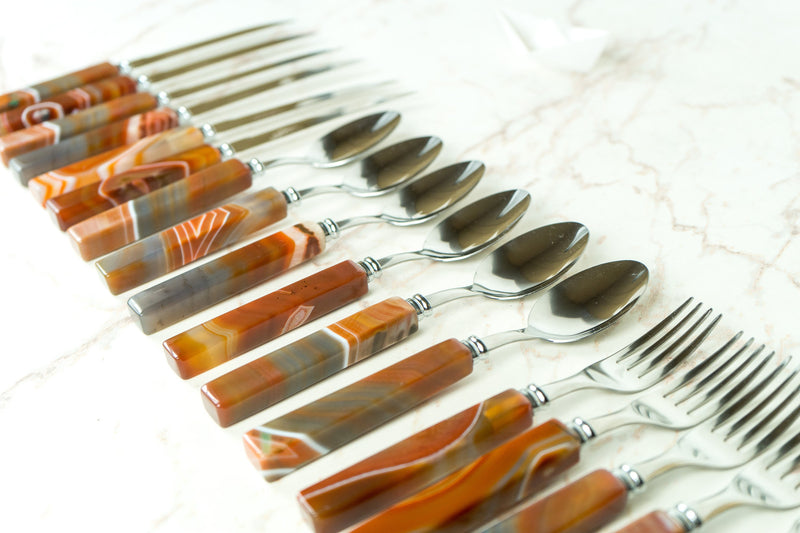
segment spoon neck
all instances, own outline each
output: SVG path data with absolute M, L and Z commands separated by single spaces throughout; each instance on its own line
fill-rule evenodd
M 305 198 L 326 194 L 341 192 L 342 190 L 341 185 L 321 185 L 298 190 L 292 187 L 287 188 L 284 192 L 284 195 L 287 195 L 287 192 L 292 191 L 297 195 L 297 202 Z
M 259 176 L 269 169 L 285 165 L 300 164 L 309 164 L 312 162 L 306 158 L 294 157 L 285 157 L 276 159 L 264 161 L 254 158 L 250 159 L 247 163 L 253 174 L 253 176 Z M 241 151 L 241 148 L 234 146 L 236 152 Z
M 391 267 L 398 264 L 419 259 L 424 257 L 419 251 L 407 252 L 394 254 L 375 260 L 371 258 L 366 259 L 372 259 L 378 266 L 378 270 L 380 270 Z
M 384 222 L 381 216 L 373 216 L 359 216 L 340 220 L 335 222 L 330 219 L 324 219 L 332 224 L 337 227 L 337 231 L 342 230 L 361 225 Z M 334 238 L 339 235 L 333 235 Z
M 530 340 L 537 338 L 535 333 L 530 332 L 529 327 L 517 330 L 512 330 L 487 336 L 481 341 L 486 348 L 487 352 L 512 343 Z
M 425 314 L 435 307 L 455 300 L 467 297 L 476 296 L 476 293 L 472 291 L 471 286 L 460 287 L 442 290 L 425 296 L 417 294 L 412 298 L 416 299 L 420 298 L 426 302 L 429 308 Z

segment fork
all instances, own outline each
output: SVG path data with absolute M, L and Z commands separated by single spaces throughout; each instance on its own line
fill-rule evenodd
M 494 533 L 522 531 L 535 531 L 539 533 L 573 533 L 595 531 L 618 516 L 627 504 L 628 493 L 641 490 L 649 482 L 670 471 L 685 467 L 722 470 L 739 467 L 758 457 L 788 429 L 800 414 L 800 385 L 790 385 L 798 376 L 798 369 L 789 372 L 787 377 L 775 382 L 776 377 L 787 367 L 785 363 L 770 372 L 768 376 L 736 398 L 738 386 L 724 390 L 717 385 L 712 388 L 730 398 L 726 407 L 713 419 L 708 421 L 710 428 L 704 424 L 684 433 L 675 445 L 658 455 L 635 466 L 623 464 L 612 472 L 604 469 L 597 470 L 543 498 L 525 505 L 510 516 L 486 530 Z M 693 389 L 678 402 L 691 405 L 688 411 L 703 409 L 707 402 L 707 395 L 697 398 Z M 764 369 L 764 363 L 759 359 L 745 379 L 751 380 Z M 772 423 L 788 408 L 789 413 L 776 423 Z M 745 405 L 756 405 L 739 415 Z M 793 440 L 800 440 L 800 435 L 794 435 Z
M 752 344 L 751 340 L 729 357 L 725 356 L 738 338 L 738 334 L 693 369 L 684 371 L 672 388 L 635 399 L 623 408 L 599 417 L 592 422 L 579 418 L 566 425 L 556 420 L 550 420 L 503 444 L 485 456 L 417 495 L 374 517 L 354 530 L 360 532 L 379 531 L 392 525 L 395 531 L 462 531 L 485 523 L 523 499 L 544 488 L 558 476 L 578 462 L 581 446 L 596 436 L 632 424 L 642 424 L 669 429 L 684 430 L 694 427 L 736 402 L 739 393 L 756 379 L 759 372 L 751 372 L 739 378 L 749 368 L 761 369 L 774 355 L 762 355 L 763 345 L 747 357 L 742 357 Z M 754 390 L 769 386 L 786 364 L 777 368 L 759 383 Z M 678 394 L 691 380 L 692 386 Z
M 796 432 L 783 440 L 779 448 L 760 461 L 750 465 L 739 471 L 722 490 L 703 498 L 692 504 L 680 503 L 674 506 L 669 512 L 655 511 L 638 519 L 619 530 L 618 533 L 681 533 L 695 530 L 720 514 L 736 507 L 751 506 L 763 509 L 784 511 L 800 507 L 800 472 L 797 467 L 800 463 L 800 432 Z M 793 532 L 800 531 L 800 520 L 791 527 Z
M 509 389 L 446 419 L 300 492 L 298 496 L 301 508 L 319 533 L 339 530 L 352 525 L 410 496 L 471 462 L 500 444 L 521 433 L 531 425 L 533 410 L 578 390 L 590 387 L 627 394 L 644 391 L 663 380 L 676 366 L 690 357 L 719 322 L 719 315 L 704 327 L 713 312 L 709 309 L 695 319 L 703 304 L 690 308 L 690 297 L 653 328 L 627 346 L 569 377 L 541 387 L 531 384 L 520 390 Z

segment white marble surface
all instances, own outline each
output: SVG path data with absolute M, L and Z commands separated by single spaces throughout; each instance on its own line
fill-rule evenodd
M 198 317 L 149 338 L 141 334 L 127 314 L 124 299 L 110 296 L 42 211 L 4 169 L 0 174 L 5 352 L 0 361 L 0 531 L 306 531 L 293 497 L 297 490 L 494 392 L 532 380 L 544 382 L 567 374 L 629 342 L 690 294 L 725 314 L 713 340 L 718 343 L 739 328 L 775 349 L 782 358 L 798 350 L 796 309 L 800 296 L 800 149 L 800 65 L 797 60 L 800 6 L 793 0 L 766 3 L 727 1 L 634 2 L 629 0 L 496 2 L 487 1 L 181 1 L 119 3 L 71 2 L 9 3 L 0 35 L 0 91 L 17 88 L 105 58 L 134 57 L 259 21 L 293 16 L 299 27 L 319 30 L 311 43 L 341 47 L 336 57 L 361 57 L 365 61 L 328 81 L 330 85 L 389 76 L 417 93 L 393 105 L 404 113 L 403 124 L 393 138 L 434 132 L 446 141 L 438 165 L 469 157 L 483 159 L 490 170 L 472 198 L 501 188 L 526 187 L 534 197 L 524 227 L 564 220 L 582 220 L 593 236 L 579 267 L 620 258 L 638 258 L 652 269 L 648 295 L 621 324 L 596 338 L 570 347 L 530 343 L 497 351 L 452 392 L 271 486 L 257 476 L 242 453 L 241 434 L 251 427 L 449 336 L 481 335 L 522 325 L 534 299 L 513 303 L 479 302 L 442 308 L 425 320 L 418 336 L 245 422 L 221 431 L 201 409 L 198 390 L 204 379 L 181 382 L 165 364 L 159 342 Z M 584 74 L 555 72 L 519 54 L 496 19 L 500 5 L 556 18 L 564 24 L 609 30 L 610 43 L 594 68 Z M 418 246 L 431 226 L 412 228 L 367 227 L 355 230 L 310 264 L 200 315 L 205 318 L 345 258 L 377 256 Z M 273 348 L 389 295 L 406 296 L 468 281 L 477 259 L 456 265 L 408 264 L 386 272 L 364 300 L 272 343 Z M 675 439 L 671 432 L 635 429 L 619 431 L 584 449 L 584 461 L 570 479 L 594 468 L 647 457 Z M 634 500 L 616 526 L 651 509 L 705 493 L 728 475 L 680 473 L 665 479 Z M 706 531 L 785 531 L 799 513 L 736 512 L 706 526 Z M 385 200 L 332 199 L 307 202 L 291 214 L 291 221 L 353 211 L 374 212 Z M 288 167 L 269 178 L 278 186 L 334 180 L 338 175 Z M 554 406 L 548 415 L 594 415 L 622 398 L 588 404 L 583 395 Z M 314 134 L 258 153 L 262 155 L 301 151 Z M 276 92 L 283 99 L 319 87 L 311 84 Z

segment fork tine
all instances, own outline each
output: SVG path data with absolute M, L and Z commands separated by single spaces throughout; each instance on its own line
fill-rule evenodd
M 763 349 L 763 346 L 760 347 L 743 361 L 737 362 L 752 343 L 748 341 L 745 345 L 716 368 L 711 368 L 711 364 L 704 369 L 706 375 L 704 376 L 700 373 L 696 373 L 693 377 L 700 380 L 693 385 L 677 403 L 678 404 L 685 402 L 691 399 L 709 386 L 713 387 L 712 390 L 706 393 L 706 397 L 712 394 L 715 394 L 719 386 L 727 380 L 733 379 L 758 356 Z M 664 395 L 667 396 L 681 390 L 677 387 Z M 680 388 L 684 388 L 686 384 L 679 384 Z
M 688 330 L 669 346 L 658 352 L 655 351 L 682 329 L 685 325 L 698 311 L 702 305 L 701 303 L 696 306 L 675 326 L 663 336 L 646 349 L 642 351 L 636 359 L 628 365 L 627 369 L 630 370 L 648 360 L 654 355 L 661 358 L 665 357 L 679 347 L 710 314 L 711 310 L 707 310 L 699 319 L 690 326 Z M 618 357 L 617 362 L 623 361 Z
M 799 371 L 795 369 L 773 390 L 768 393 L 767 395 L 748 415 L 751 419 L 765 408 L 795 377 Z M 729 417 L 727 411 L 733 412 L 738 409 L 740 403 L 750 401 L 746 394 L 732 406 L 718 416 L 717 421 L 711 430 L 714 431 L 725 423 Z M 741 418 L 732 424 L 727 433 L 724 440 L 728 440 L 738 433 L 741 428 L 744 427 L 749 420 L 745 417 L 739 417 Z M 770 380 L 781 372 L 790 362 L 791 358 L 787 358 L 763 381 Z
M 770 352 L 759 361 L 759 365 L 752 371 L 747 373 L 735 384 L 730 384 L 730 381 L 736 378 L 749 366 L 752 361 L 756 361 L 764 349 L 763 344 L 741 365 L 729 375 L 725 381 L 717 384 L 711 391 L 707 392 L 699 404 L 694 407 L 690 412 L 706 405 L 710 398 L 715 397 L 724 388 L 728 389 L 716 402 L 717 405 L 724 405 L 738 396 L 746 385 L 757 377 L 776 353 Z
M 741 330 L 711 355 L 707 357 L 693 368 L 685 373 L 679 381 L 667 394 L 671 394 L 680 390 L 702 373 L 722 357 L 742 336 Z M 724 363 L 718 368 L 718 371 L 724 370 L 725 367 L 730 364 L 751 345 L 753 339 L 750 339 L 736 354 L 726 359 Z M 671 371 L 674 367 L 670 364 L 664 369 Z M 681 358 L 682 354 L 674 359 Z
M 669 361 L 662 369 L 661 373 L 662 377 L 670 373 L 676 367 L 691 356 L 706 339 L 721 320 L 722 314 L 716 316 L 706 328 L 697 335 L 687 347 Z M 660 365 L 666 358 L 669 353 L 663 353 L 653 359 L 648 366 L 639 376 L 641 378 Z M 681 344 L 688 336 L 692 332 L 699 326 L 699 322 L 680 340 Z M 700 320 L 705 320 L 710 314 L 712 310 L 709 309 Z
M 693 301 L 693 297 L 689 297 L 669 315 L 656 325 L 640 337 L 624 348 L 616 355 L 616 361 L 619 362 L 624 360 L 629 357 L 657 335 L 680 315 L 689 304 Z M 673 329 L 665 334 L 665 336 L 658 340 L 654 345 L 660 345 L 673 334 Z M 702 304 L 698 304 L 687 316 L 692 316 Z M 685 318 L 680 321 L 678 326 L 686 320 Z
M 761 433 L 766 432 L 755 444 L 756 453 L 759 453 L 774 444 L 780 437 L 796 420 L 800 412 L 800 384 L 786 394 L 774 409 L 768 413 L 761 419 L 755 419 L 753 427 L 749 429 L 741 439 L 737 447 L 740 450 Z M 772 421 L 783 411 L 793 404 L 795 404 L 793 409 L 768 431 L 767 431 Z

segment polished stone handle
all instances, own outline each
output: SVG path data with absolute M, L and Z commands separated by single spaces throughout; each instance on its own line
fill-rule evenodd
M 27 88 L 0 95 L 0 113 L 9 110 L 23 108 L 47 98 L 98 80 L 118 75 L 118 68 L 110 63 L 104 62 L 49 80 Z
M 227 198 L 250 187 L 252 180 L 250 168 L 237 159 L 232 159 L 204 169 L 183 179 L 89 218 L 69 228 L 67 232 L 84 260 L 91 260 L 111 252 L 133 242 L 156 233 L 200 213 Z M 200 223 L 198 230 L 202 230 L 204 224 Z
M 617 533 L 685 533 L 686 529 L 677 520 L 673 518 L 666 512 L 657 510 L 645 515 L 622 528 L 617 531 Z
M 202 387 L 202 397 L 207 409 L 221 426 L 227 427 L 265 409 L 406 338 L 418 329 L 416 309 L 401 298 L 394 297 L 369 307 L 332 324 L 327 327 L 256 359 L 217 378 Z
M 148 92 L 130 94 L 89 108 L 64 117 L 0 136 L 0 156 L 4 165 L 8 166 L 11 159 L 44 147 L 52 145 L 84 132 L 154 109 L 158 106 L 158 99 Z M 47 167 L 34 175 L 37 175 L 52 169 Z
M 21 109 L 14 109 L 0 113 L 0 136 L 36 125 L 46 121 L 58 119 L 76 111 L 82 110 L 103 102 L 133 93 L 137 90 L 137 81 L 127 76 L 117 76 L 102 80 L 53 96 Z
M 473 461 L 502 443 L 524 431 L 532 422 L 532 409 L 530 400 L 523 394 L 513 389 L 509 389 L 444 420 L 356 464 L 301 491 L 298 496 L 300 507 L 307 516 L 317 533 L 332 533 L 349 527 L 411 496 Z
M 213 305 L 253 287 L 299 264 L 309 260 L 325 249 L 325 233 L 317 223 L 299 223 L 281 232 L 274 233 L 151 287 L 131 297 L 128 301 L 128 306 L 145 334 L 152 333 L 177 322 Z
M 596 531 L 617 517 L 623 510 L 627 502 L 627 486 L 609 471 L 602 469 L 593 472 L 555 492 L 523 507 L 512 515 L 485 531 L 495 533 L 529 532 L 534 530 L 538 533 L 587 533 Z
M 193 127 L 174 128 L 178 121 L 176 112 L 168 109 L 159 109 L 135 116 L 73 137 L 63 142 L 32 152 L 11 160 L 9 167 L 21 180 L 30 174 L 23 165 L 52 168 L 51 158 L 65 157 L 77 161 L 40 174 L 26 182 L 36 200 L 43 205 L 50 198 L 105 179 L 138 166 L 162 160 L 203 144 L 204 138 L 200 130 Z M 39 159 L 39 155 L 46 155 L 45 159 Z M 97 154 L 88 156 L 89 151 Z
M 105 180 L 93 183 L 47 200 L 46 207 L 50 215 L 63 231 L 80 222 L 124 203 L 166 186 L 190 175 L 220 162 L 221 156 L 220 151 L 209 145 L 202 145 L 158 162 L 139 166 L 111 177 Z
M 237 242 L 254 233 L 286 217 L 288 204 L 282 193 L 271 187 L 247 194 L 236 201 L 215 208 L 115 251 L 98 261 L 96 265 L 112 294 L 118 294 L 133 289 Z M 209 187 L 200 192 L 211 195 L 218 193 Z M 210 198 L 210 202 L 216 203 L 216 199 Z
M 553 419 L 525 431 L 500 445 L 418 493 L 385 510 L 377 509 L 372 512 L 382 511 L 366 521 L 354 530 L 361 533 L 387 531 L 438 531 L 457 532 L 475 529 L 551 483 L 556 477 L 578 462 L 580 450 L 580 439 L 560 422 Z
M 361 297 L 368 292 L 367 274 L 361 266 L 351 261 L 343 261 L 216 317 L 170 338 L 163 342 L 169 364 L 182 378 L 187 379 L 198 375 L 255 348 Z
M 276 480 L 317 459 L 402 414 L 470 374 L 472 370 L 472 351 L 456 339 L 448 339 L 341 389 L 247 432 L 244 437 L 246 451 L 250 459 L 268 482 Z

